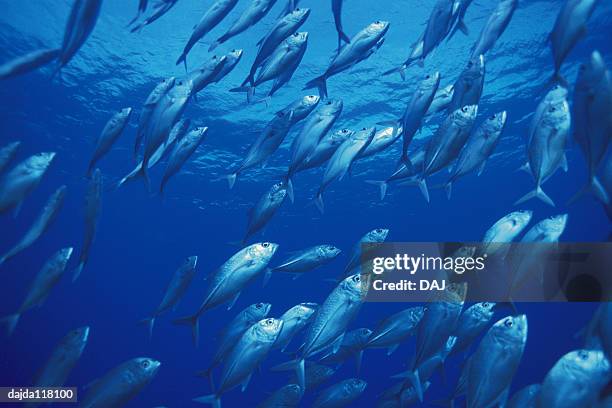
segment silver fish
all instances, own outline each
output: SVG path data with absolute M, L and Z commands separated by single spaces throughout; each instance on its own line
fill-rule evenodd
M 511 399 L 508 401 L 507 408 L 536 408 L 537 399 L 541 387 L 540 384 L 532 384 L 521 389 L 515 392 Z
M 320 76 L 310 81 L 305 85 L 304 89 L 314 88 L 318 88 L 320 97 L 327 98 L 327 80 L 332 76 L 342 72 L 369 58 L 375 51 L 381 47 L 384 42 L 384 36 L 387 32 L 389 28 L 389 22 L 385 21 L 376 21 L 357 33 L 346 46 L 342 48 L 332 60 L 324 73 Z
M 273 347 L 275 349 L 280 348 L 283 353 L 293 338 L 310 323 L 318 307 L 317 303 L 300 303 L 287 310 L 280 318 L 283 322 L 283 327 Z
M 452 100 L 454 93 L 454 84 L 450 84 L 442 88 L 438 87 L 433 100 L 430 105 L 427 111 L 426 116 L 430 116 L 447 109 Z
M 324 209 L 322 194 L 327 187 L 334 181 L 341 181 L 349 171 L 355 159 L 368 145 L 374 136 L 376 128 L 364 128 L 357 132 L 339 146 L 330 159 L 325 170 L 321 184 L 315 198 L 315 203 L 320 212 L 323 213 Z
M 224 43 L 233 37 L 243 32 L 260 21 L 270 10 L 273 7 L 277 0 L 253 0 L 240 16 L 223 35 L 216 39 L 210 46 L 208 52 L 212 51 L 219 45 Z
M 196 25 L 194 27 L 191 35 L 176 63 L 177 66 L 182 62 L 187 70 L 187 55 L 193 47 L 198 42 L 224 19 L 238 3 L 238 0 L 216 0 L 207 10 Z
M 291 147 L 291 162 L 287 174 L 288 194 L 292 202 L 294 201 L 293 185 L 291 179 L 297 168 L 312 154 L 323 137 L 327 134 L 342 112 L 343 106 L 342 100 L 336 99 L 329 99 L 319 106 L 313 114 L 309 116 L 300 133 L 293 140 Z
M 138 24 L 133 27 L 130 31 L 131 33 L 139 32 L 146 26 L 151 24 L 156 21 L 170 11 L 176 4 L 178 0 L 161 0 L 156 3 L 154 8 L 151 14 L 146 18 Z M 129 25 L 133 24 L 137 19 L 133 19 Z M 147 6 L 143 7 L 143 12 L 146 11 L 146 7 Z
M 424 307 L 411 307 L 394 314 L 380 321 L 369 338 L 365 348 L 388 348 L 387 355 L 391 355 L 396 350 L 400 343 L 404 341 L 409 337 L 415 334 L 418 326 L 424 314 Z
M 213 77 L 210 82 L 213 83 L 217 83 L 223 79 L 227 75 L 237 66 L 240 61 L 243 54 L 243 49 L 234 49 L 225 55 L 225 61 L 220 69 Z
M 312 322 L 307 329 L 304 343 L 300 349 L 296 360 L 290 361 L 275 367 L 274 370 L 286 370 L 295 369 L 299 385 L 306 391 L 305 368 L 305 360 L 328 349 L 337 350 L 341 342 L 347 327 L 356 316 L 360 308 L 368 286 L 362 279 L 360 275 L 352 275 L 343 280 L 332 292 L 325 301 L 318 309 Z
M 248 240 L 252 236 L 266 226 L 273 216 L 283 203 L 287 194 L 287 188 L 285 183 L 281 181 L 273 185 L 250 210 L 248 216 L 248 223 L 246 232 L 241 242 L 243 246 Z M 269 278 L 270 274 L 266 273 L 266 282 Z
M 292 126 L 303 120 L 307 118 L 310 114 L 317 106 L 321 98 L 317 95 L 308 95 L 298 99 L 294 100 L 293 102 L 280 111 L 286 113 L 293 111 Z
M 248 81 L 251 84 L 231 89 L 230 92 L 247 92 L 247 102 L 252 101 L 257 86 L 269 81 L 274 81 L 271 89 L 268 93 L 265 100 L 269 99 L 274 93 L 290 80 L 300 63 L 304 55 L 307 48 L 308 32 L 297 32 L 289 37 L 280 44 L 263 64 L 253 79 Z
M 174 85 L 175 81 L 174 77 L 163 79 L 163 80 L 157 84 L 148 96 L 141 110 L 138 123 L 138 129 L 136 134 L 134 150 L 134 156 L 136 157 L 139 149 L 140 149 L 148 124 L 157 105 L 160 101 Z
M 81 400 L 79 406 L 81 408 L 110 407 L 117 407 L 122 406 L 137 395 L 156 375 L 160 367 L 161 363 L 150 358 L 134 358 L 123 363 L 110 370 L 102 377 L 91 383 Z
M 381 243 L 385 241 L 389 233 L 389 229 L 377 228 L 366 233 L 354 246 L 347 264 L 344 270 L 344 276 L 360 265 L 361 259 L 367 259 L 368 257 L 367 252 L 367 244 Z M 364 254 L 363 249 L 366 249 Z
M 96 148 L 88 165 L 87 174 L 88 178 L 90 176 L 98 161 L 109 152 L 112 146 L 122 133 L 129 122 L 132 111 L 132 107 L 128 107 L 122 109 L 114 114 L 105 125 L 96 143 Z
M 354 134 L 354 131 L 347 129 L 342 129 L 335 132 L 326 134 L 319 142 L 312 153 L 296 168 L 295 172 L 298 172 L 313 168 L 319 167 L 328 161 L 333 155 L 339 146 Z
M 395 73 L 399 73 L 402 79 L 405 80 L 405 72 L 408 67 L 415 61 L 420 60 L 423 54 L 423 41 L 424 33 L 422 33 L 418 39 L 412 44 L 411 48 L 411 52 L 407 59 L 398 67 L 386 71 L 381 75 L 386 76 Z
M 302 398 L 303 393 L 299 385 L 295 384 L 287 384 L 275 392 L 262 402 L 255 408 L 297 408 Z
M 566 0 L 558 15 L 549 38 L 554 61 L 554 71 L 553 78 L 564 84 L 564 79 L 561 77 L 560 70 L 564 60 L 576 44 L 586 33 L 586 25 L 597 4 L 598 0 Z
M 337 49 L 339 53 L 343 42 L 349 44 L 351 43 L 351 39 L 345 34 L 342 23 L 342 12 L 343 0 L 332 0 L 331 4 L 332 8 L 332 12 L 334 19 L 335 27 L 337 32 L 338 38 L 338 47 Z
M 479 252 L 491 256 L 499 255 L 504 257 L 508 249 L 508 244 L 514 240 L 524 229 L 528 225 L 532 218 L 533 212 L 528 210 L 511 212 L 494 223 L 486 232 L 482 240 L 482 246 Z
M 454 353 L 460 353 L 467 350 L 472 345 L 474 341 L 485 329 L 489 324 L 493 316 L 496 303 L 488 302 L 481 302 L 475 304 L 464 310 L 460 316 L 456 327 L 452 335 L 457 338 L 457 340 L 452 351 Z
M 456 10 L 455 9 L 453 13 L 452 21 L 449 27 L 449 32 L 448 39 L 450 40 L 458 30 L 462 32 L 465 36 L 469 35 L 469 30 L 465 22 L 465 16 L 469 7 L 472 3 L 472 0 L 458 0 L 458 7 L 453 6 Z
M 249 328 L 261 320 L 266 318 L 271 308 L 271 304 L 267 303 L 257 303 L 249 306 L 236 315 L 224 329 L 220 335 L 218 341 L 219 345 L 208 368 L 199 374 L 205 377 L 210 377 L 213 369 L 226 359 L 231 351 L 240 339 Z
M 503 399 L 507 398 L 507 390 L 515 374 L 523 354 L 528 332 L 527 318 L 525 315 L 505 317 L 494 324 L 484 337 L 470 360 L 467 387 L 467 408 L 481 408 L 493 406 L 497 403 L 506 403 Z
M 459 156 L 452 170 L 449 178 L 445 185 L 447 196 L 450 199 L 452 188 L 452 184 L 459 178 L 479 167 L 478 175 L 481 174 L 488 159 L 493 152 L 502 134 L 505 127 L 507 116 L 506 110 L 492 115 L 481 123 L 473 133 L 461 151 Z
M 228 391 L 241 383 L 243 392 L 247 387 L 253 372 L 262 362 L 266 358 L 283 326 L 283 321 L 278 319 L 268 318 L 256 323 L 247 330 L 232 350 L 225 361 L 218 387 L 213 394 L 208 395 L 196 398 L 193 401 L 201 403 L 210 404 L 217 408 L 221 406 L 221 396 Z
M 39 153 L 28 158 L 20 163 L 4 174 L 0 182 L 0 214 L 13 209 L 15 214 L 18 214 L 24 199 L 37 187 L 55 157 L 54 151 L 49 153 Z
M 54 75 L 58 73 L 73 57 L 87 39 L 95 27 L 100 11 L 102 0 L 75 0 L 72 7 L 70 16 L 65 29 L 63 41 L 60 53 L 58 57 L 58 65 Z
M 33 384 L 36 387 L 60 387 L 64 385 L 70 374 L 80 358 L 87 344 L 90 328 L 86 326 L 72 330 L 64 336 L 56 346 L 45 363 L 40 369 Z M 35 408 L 41 404 L 32 403 L 25 406 L 29 408 Z
M 73 273 L 73 282 L 77 280 L 89 259 L 89 254 L 96 235 L 98 221 L 101 210 L 101 202 L 103 187 L 102 175 L 98 168 L 93 173 L 86 192 L 84 209 L 85 217 L 85 228 L 84 239 L 79 258 L 79 263 Z
M 160 195 L 163 195 L 165 185 L 173 175 L 179 172 L 182 167 L 198 148 L 202 142 L 208 130 L 208 127 L 196 127 L 177 142 L 168 160 L 168 163 L 160 185 Z
M 20 140 L 8 144 L 0 148 L 0 175 L 5 170 L 15 157 L 18 149 L 21 144 Z
M 247 78 L 242 82 L 242 87 L 249 83 L 253 84 L 255 76 L 257 70 L 267 59 L 273 55 L 275 50 L 290 36 L 294 34 L 304 23 L 310 14 L 310 9 L 306 8 L 297 8 L 280 18 L 266 36 L 261 39 L 257 44 L 259 48 Z
M 50 197 L 40 213 L 34 222 L 23 236 L 19 242 L 3 255 L 0 258 L 0 265 L 16 255 L 30 246 L 47 231 L 50 226 L 56 219 L 63 205 L 66 191 L 66 186 L 64 185 L 58 188 Z
M 482 54 L 483 55 L 493 48 L 496 42 L 506 29 L 518 4 L 518 0 L 499 0 L 498 4 L 491 14 L 483 27 L 478 40 L 472 50 L 470 60 Z
M 198 256 L 191 256 L 186 258 L 179 268 L 174 273 L 167 287 L 163 298 L 158 306 L 152 316 L 141 321 L 143 323 L 147 325 L 150 339 L 152 337 L 153 329 L 156 318 L 165 312 L 175 307 L 184 295 L 191 283 L 195 275 Z
M 387 127 L 380 130 L 375 133 L 370 144 L 368 144 L 364 150 L 360 153 L 356 159 L 357 160 L 373 156 L 385 150 L 395 143 L 402 134 L 402 128 L 396 129 L 393 127 Z
M 422 146 L 414 152 L 408 154 L 411 166 L 403 162 L 399 163 L 397 168 L 386 180 L 366 180 L 366 183 L 372 184 L 378 186 L 380 191 L 380 196 L 381 202 L 385 198 L 388 187 L 391 182 L 406 181 L 408 180 L 409 185 L 414 185 L 417 181 L 412 179 L 417 176 L 420 171 L 423 167 L 423 163 L 425 158 L 425 148 Z M 399 185 L 404 185 L 403 183 Z
M 355 358 L 356 366 L 356 374 L 360 375 L 363 352 L 367 346 L 368 340 L 372 334 L 372 330 L 365 328 L 358 328 L 345 333 L 342 342 L 336 351 L 331 350 L 319 360 L 322 364 L 340 365 L 350 358 Z
M 235 254 L 216 270 L 208 279 L 210 283 L 204 294 L 203 300 L 199 308 L 193 315 L 175 320 L 174 324 L 191 325 L 193 338 L 196 345 L 199 341 L 199 318 L 205 312 L 219 305 L 231 300 L 228 310 L 234 305 L 242 290 L 247 285 L 266 269 L 272 257 L 278 248 L 278 244 L 266 242 L 253 244 L 242 249 Z
M 562 214 L 557 216 L 551 217 L 543 220 L 534 226 L 525 234 L 521 240 L 521 242 L 557 242 L 560 236 L 565 229 L 568 218 L 568 214 Z
M 237 177 L 245 170 L 253 168 L 261 164 L 265 164 L 270 157 L 280 146 L 287 135 L 293 123 L 293 119 L 295 115 L 293 110 L 288 111 L 282 110 L 275 114 L 272 119 L 261 132 L 255 141 L 250 147 L 244 159 L 238 168 L 230 174 L 226 176 L 230 188 L 233 188 Z
M 438 0 L 434 6 L 431 13 L 425 30 L 423 36 L 423 49 L 420 58 L 421 65 L 425 59 L 442 41 L 448 34 L 452 20 L 454 5 L 454 0 Z
M 191 85 L 191 92 L 188 94 L 194 96 L 208 85 L 214 82 L 218 82 L 221 78 L 234 68 L 236 63 L 240 60 L 236 58 L 236 56 L 241 57 L 242 52 L 237 52 L 234 49 L 234 52 L 220 57 L 215 55 L 206 61 L 202 66 L 195 70 L 188 73 L 185 81 Z M 230 61 L 228 61 L 228 55 L 230 56 Z
M 571 117 L 567 100 L 567 89 L 556 85 L 544 98 L 540 103 L 534 116 L 531 124 L 527 149 L 529 168 L 536 183 L 536 188 L 519 199 L 515 204 L 519 204 L 535 197 L 554 207 L 552 199 L 542 190 L 541 185 L 566 163 L 565 154 L 565 149 L 571 125 Z
M 361 396 L 367 387 L 367 383 L 363 380 L 355 378 L 351 378 L 335 384 L 321 392 L 311 407 L 316 408 L 339 408 L 349 406 L 354 403 L 355 400 Z
M 330 379 L 336 373 L 336 369 L 332 368 L 331 367 L 313 362 L 305 362 L 306 391 L 311 391 L 319 387 Z M 298 381 L 296 374 L 294 373 L 291 377 L 289 381 L 291 383 L 297 383 Z
M 569 408 L 588 407 L 592 406 L 598 401 L 600 393 L 611 378 L 610 363 L 602 351 L 596 350 L 576 350 L 568 353 L 562 357 L 547 374 L 542 384 L 537 400 L 536 407 L 541 408 L 548 407 Z
M 295 274 L 298 275 L 313 270 L 330 262 L 340 254 L 341 250 L 332 245 L 319 245 L 294 252 L 291 256 L 279 265 L 271 268 L 271 272 L 279 272 Z
M 16 58 L 1 65 L 0 66 L 0 80 L 8 79 L 30 72 L 43 66 L 56 59 L 60 54 L 61 49 L 39 49 L 22 56 Z
M 481 54 L 469 60 L 466 67 L 453 86 L 453 97 L 446 111 L 451 113 L 467 105 L 478 105 L 483 91 L 485 72 L 485 63 L 484 56 Z
M 141 15 L 145 13 L 148 7 L 148 1 L 150 0 L 139 0 L 138 8 L 136 16 L 128 23 L 128 26 L 131 25 L 140 18 Z
M 73 248 L 68 247 L 60 250 L 51 256 L 51 258 L 45 263 L 32 282 L 25 297 L 17 311 L 10 315 L 0 318 L 0 322 L 5 324 L 9 335 L 13 333 L 19 320 L 23 313 L 43 304 L 46 300 L 53 288 L 56 286 L 64 272 L 67 264 L 73 252 Z

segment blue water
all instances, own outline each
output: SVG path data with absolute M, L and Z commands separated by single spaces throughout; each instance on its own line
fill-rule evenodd
M 81 387 L 131 357 L 146 356 L 161 360 L 162 366 L 154 381 L 128 405 L 134 407 L 196 407 L 191 398 L 209 393 L 208 383 L 193 374 L 207 366 L 214 352 L 216 334 L 237 311 L 256 301 L 273 303 L 271 315 L 278 316 L 298 302 L 322 302 L 334 286 L 324 279 L 338 275 L 352 246 L 365 232 L 378 227 L 390 228 L 389 241 L 477 241 L 489 226 L 502 216 L 518 208 L 512 204 L 534 186 L 530 175 L 516 170 L 526 161 L 524 137 L 532 113 L 552 72 L 552 58 L 545 42 L 562 1 L 521 1 L 507 30 L 487 57 L 487 74 L 478 118 L 505 109 L 510 117 L 503 137 L 483 176 L 469 175 L 455 184 L 450 202 L 441 190 L 433 190 L 431 204 L 426 204 L 417 188 L 392 186 L 386 200 L 379 201 L 377 189 L 363 181 L 384 178 L 394 169 L 401 145 L 356 165 L 351 178 L 332 185 L 325 194 L 326 212 L 322 216 L 310 202 L 321 180 L 322 169 L 302 173 L 295 178 L 296 204 L 286 202 L 260 238 L 281 244 L 273 263 L 282 260 L 289 251 L 329 242 L 344 250 L 344 256 L 324 268 L 293 282 L 290 276 L 275 276 L 265 289 L 257 282 L 246 289 L 231 312 L 222 307 L 202 316 L 200 349 L 194 349 L 188 328 L 174 326 L 169 320 L 195 310 L 206 285 L 202 279 L 237 250 L 226 243 L 242 238 L 248 208 L 283 174 L 289 160 L 288 147 L 295 128 L 265 169 L 244 172 L 231 192 L 225 182 L 214 181 L 237 163 L 272 114 L 303 94 L 302 85 L 323 71 L 337 42 L 329 1 L 303 0 L 303 6 L 312 8 L 312 14 L 301 30 L 310 32 L 308 51 L 291 82 L 277 93 L 270 106 L 245 104 L 244 95 L 227 92 L 243 80 L 255 55 L 256 42 L 269 30 L 284 3 L 280 1 L 263 21 L 219 48 L 219 53 L 242 47 L 246 52 L 239 66 L 221 82 L 205 89 L 184 113 L 193 123 L 210 127 L 208 137 L 182 172 L 168 183 L 165 202 L 147 193 L 141 181 L 115 191 L 109 187 L 134 166 L 131 155 L 136 119 L 100 164 L 107 187 L 97 237 L 87 266 L 76 284 L 65 277 L 42 307 L 24 314 L 12 338 L 0 338 L 0 385 L 27 385 L 61 337 L 76 326 L 91 325 L 90 341 L 68 384 Z M 17 78 L 0 82 L 0 145 L 21 139 L 19 159 L 44 150 L 59 153 L 42 183 L 26 201 L 18 218 L 0 217 L 0 253 L 12 246 L 36 215 L 48 196 L 62 183 L 68 186 L 67 200 L 57 221 L 42 239 L 0 268 L 0 316 L 17 309 L 31 280 L 48 257 L 60 247 L 71 245 L 78 251 L 83 238 L 84 174 L 99 132 L 113 112 L 130 105 L 137 111 L 158 79 L 185 72 L 174 64 L 194 26 L 211 1 L 181 0 L 172 11 L 136 35 L 124 28 L 135 12 L 137 1 L 105 0 L 94 33 L 63 72 L 62 82 L 50 79 L 51 66 Z M 382 72 L 402 62 L 422 30 L 434 2 L 430 0 L 346 0 L 343 17 L 345 31 L 352 35 L 377 18 L 392 22 L 384 46 L 370 59 L 328 81 L 330 96 L 343 98 L 345 108 L 336 127 L 358 128 L 400 116 L 422 68 L 412 67 L 405 83 L 397 76 L 380 77 Z M 519 307 L 530 319 L 527 346 L 512 390 L 540 381 L 560 356 L 582 345 L 573 335 L 590 320 L 594 304 L 528 304 Z M 42 46 L 59 46 L 71 4 L 70 0 L 0 1 L 0 63 Z M 534 210 L 534 221 L 564 212 L 570 214 L 563 241 L 599 241 L 607 238 L 611 226 L 600 204 L 590 197 L 569 206 L 565 204 L 586 179 L 584 163 L 575 145 L 569 146 L 569 173 L 559 172 L 546 183 L 546 192 L 558 203 L 555 209 L 533 199 L 519 208 Z M 425 67 L 441 71 L 441 86 L 455 81 L 492 6 L 478 1 L 467 13 L 470 36 L 457 35 L 428 58 Z M 370 384 L 355 406 L 372 406 L 378 394 L 394 382 L 388 377 L 404 369 L 414 350 L 414 338 L 389 357 L 380 349 L 365 352 L 362 377 Z M 567 59 L 562 72 L 573 84 L 578 64 L 596 49 L 612 67 L 612 3 L 602 0 L 589 23 L 589 32 Z M 198 277 L 177 310 L 158 319 L 152 342 L 138 321 L 154 311 L 172 274 L 184 257 L 198 255 Z M 287 373 L 273 373 L 267 368 L 288 358 L 275 351 L 254 376 L 246 393 L 234 389 L 223 397 L 224 406 L 253 406 L 287 381 Z M 192 68 L 206 60 L 208 44 L 223 32 L 249 2 L 242 0 L 229 17 L 189 53 Z M 366 304 L 351 327 L 369 327 L 406 304 Z M 437 376 L 425 399 L 432 400 L 444 396 L 449 390 Z M 355 375 L 351 360 L 334 377 L 335 382 Z M 460 360 L 449 361 L 447 377 L 453 386 Z M 424 129 L 421 136 L 436 130 L 434 124 Z M 161 166 L 153 172 L 159 181 Z

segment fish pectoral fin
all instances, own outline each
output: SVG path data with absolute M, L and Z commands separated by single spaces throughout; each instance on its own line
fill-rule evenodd
M 480 176 L 483 172 L 485 168 L 487 162 L 486 158 L 481 164 L 478 171 L 477 176 Z
M 252 371 L 245 379 L 242 383 L 241 388 L 241 392 L 244 392 L 247 388 L 249 384 L 250 380 L 252 376 Z
M 335 339 L 331 346 L 332 352 L 334 354 L 336 354 L 339 350 L 342 344 L 344 336 L 344 333 L 341 334 L 341 336 L 340 334 L 336 340 Z
M 241 292 L 238 292 L 234 297 L 230 303 L 227 308 L 227 310 L 231 310 L 232 308 L 236 303 L 239 297 Z

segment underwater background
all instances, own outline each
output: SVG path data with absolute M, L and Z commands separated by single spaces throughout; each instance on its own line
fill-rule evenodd
M 273 10 L 258 24 L 214 50 L 220 55 L 234 48 L 245 49 L 241 63 L 226 78 L 200 92 L 184 113 L 194 126 L 209 126 L 208 135 L 193 157 L 167 186 L 164 199 L 147 192 L 141 180 L 115 190 L 112 186 L 134 166 L 132 154 L 137 115 L 106 157 L 98 163 L 104 177 L 103 208 L 89 263 L 75 284 L 66 275 L 43 306 L 24 314 L 13 336 L 0 338 L 0 385 L 26 386 L 62 336 L 70 330 L 88 324 L 91 328 L 88 345 L 67 384 L 82 387 L 126 359 L 146 355 L 162 362 L 158 375 L 128 406 L 199 407 L 191 398 L 210 393 L 208 382 L 194 374 L 207 366 L 216 348 L 215 336 L 238 311 L 259 300 L 273 304 L 270 316 L 277 317 L 297 302 L 323 302 L 335 285 L 325 279 L 336 277 L 344 268 L 351 248 L 364 233 L 378 227 L 390 229 L 388 241 L 478 241 L 493 223 L 512 210 L 534 210 L 534 221 L 565 212 L 569 217 L 562 242 L 607 241 L 611 224 L 600 203 L 588 196 L 568 206 L 567 202 L 586 181 L 585 163 L 574 142 L 568 150 L 569 172 L 558 171 L 546 184 L 546 192 L 558 205 L 554 208 L 534 199 L 515 207 L 514 202 L 534 187 L 531 175 L 517 170 L 526 160 L 525 139 L 530 120 L 554 67 L 546 41 L 562 1 L 521 0 L 508 28 L 487 56 L 485 84 L 477 121 L 503 109 L 508 112 L 508 125 L 482 176 L 471 174 L 457 181 L 450 201 L 442 189 L 431 189 L 445 177 L 433 177 L 430 183 L 431 203 L 426 202 L 417 188 L 392 186 L 382 202 L 377 187 L 364 182 L 385 178 L 395 169 L 402 142 L 369 159 L 357 162 L 350 177 L 329 187 L 323 215 L 311 204 L 322 177 L 322 168 L 301 173 L 294 178 L 296 203 L 285 202 L 265 230 L 250 241 L 271 241 L 281 245 L 271 264 L 282 261 L 290 251 L 328 242 L 344 250 L 332 263 L 294 281 L 290 275 L 275 274 L 266 288 L 258 281 L 247 287 L 231 311 L 222 306 L 204 314 L 200 323 L 200 347 L 194 348 L 188 328 L 171 324 L 171 320 L 196 310 L 207 283 L 202 279 L 237 251 L 230 243 L 243 238 L 247 209 L 287 171 L 290 141 L 302 126 L 297 124 L 265 168 L 243 172 L 232 191 L 221 177 L 238 164 L 249 146 L 274 113 L 301 96 L 317 92 L 300 90 L 306 82 L 322 72 L 337 43 L 329 1 L 304 0 L 302 5 L 313 10 L 301 30 L 310 32 L 308 49 L 292 80 L 274 96 L 269 104 L 246 104 L 244 94 L 227 92 L 240 84 L 254 58 L 257 41 L 270 29 L 285 2 L 279 1 Z M 32 73 L 0 82 L 0 146 L 19 139 L 18 160 L 40 151 L 55 151 L 58 155 L 41 184 L 26 201 L 18 217 L 0 216 L 0 253 L 11 247 L 35 218 L 49 195 L 61 184 L 67 184 L 67 197 L 58 219 L 38 242 L 0 267 L 0 316 L 12 313 L 18 307 L 32 278 L 52 253 L 69 244 L 79 251 L 83 233 L 83 203 L 87 182 L 84 175 L 98 135 L 111 114 L 130 105 L 137 113 L 152 88 L 161 78 L 184 74 L 184 66 L 174 64 L 194 26 L 211 1 L 182 0 L 161 19 L 133 35 L 126 27 L 137 6 L 135 1 L 105 0 L 92 35 L 58 78 L 51 80 L 52 64 Z M 434 2 L 427 0 L 349 0 L 343 5 L 343 27 L 350 36 L 377 18 L 392 22 L 382 49 L 356 67 L 328 80 L 329 95 L 343 100 L 345 109 L 333 129 L 373 126 L 401 115 L 423 68 L 409 67 L 406 80 L 380 74 L 403 60 L 422 31 Z M 529 320 L 529 339 L 510 392 L 541 380 L 560 356 L 584 344 L 576 334 L 591 319 L 596 304 L 518 304 Z M 38 48 L 60 45 L 72 2 L 60 0 L 0 0 L 0 62 Z M 466 17 L 470 35 L 457 34 L 426 60 L 426 68 L 441 71 L 441 87 L 454 82 L 467 62 L 469 51 L 493 5 L 481 0 L 471 6 Z M 384 350 L 366 350 L 361 375 L 369 386 L 354 406 L 373 406 L 379 393 L 395 382 L 388 377 L 406 369 L 414 351 L 414 336 L 388 358 Z M 572 85 L 579 65 L 596 49 L 612 67 L 612 2 L 601 0 L 588 24 L 588 33 L 566 60 L 562 72 Z M 139 321 L 153 313 L 175 269 L 190 255 L 198 255 L 197 277 L 178 309 L 158 318 L 152 341 Z M 236 389 L 223 396 L 223 406 L 254 406 L 288 381 L 288 372 L 272 372 L 268 368 L 288 358 L 275 350 L 254 375 L 246 393 Z M 191 69 L 209 58 L 207 47 L 247 5 L 241 0 L 232 13 L 191 51 L 188 60 Z M 366 303 L 350 328 L 368 327 L 408 305 Z M 446 397 L 457 378 L 462 356 L 447 361 L 447 384 L 437 375 L 424 402 Z M 328 384 L 355 376 L 354 361 L 348 361 Z M 415 140 L 433 132 L 441 119 L 433 119 Z M 159 182 L 160 167 L 151 172 L 155 184 Z M 68 273 L 77 264 L 74 255 Z M 494 322 L 505 315 L 499 311 Z

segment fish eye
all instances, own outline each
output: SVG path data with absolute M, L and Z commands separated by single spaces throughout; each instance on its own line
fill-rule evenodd
M 148 360 L 144 360 L 141 364 L 141 366 L 145 369 L 147 369 L 148 368 L 150 364 Z
M 273 323 L 273 319 L 268 319 L 264 322 L 268 325 L 272 325 Z
M 430 75 L 426 75 L 425 79 L 430 79 L 431 76 Z
M 380 24 L 380 20 L 378 20 L 374 23 L 376 24 Z
M 494 114 L 490 116 L 490 120 L 494 120 L 496 117 L 496 115 Z
M 488 302 L 484 302 L 483 305 L 483 307 L 487 308 L 491 306 L 490 305 Z
M 382 233 L 382 229 L 378 228 L 380 229 L 376 229 L 375 232 L 380 233 Z
M 357 276 L 354 276 L 352 280 L 355 282 L 360 282 L 360 280 L 361 280 L 359 275 L 355 275 Z
M 578 354 L 579 358 L 585 361 L 588 360 L 589 355 L 587 354 L 589 353 L 584 350 L 582 350 L 578 352 Z
M 331 101 L 327 101 L 326 104 L 326 105 L 330 105 L 333 103 Z
M 364 127 L 360 130 L 364 131 L 367 129 Z
M 505 321 L 504 324 L 507 328 L 512 328 L 513 326 L 513 321 L 510 319 L 509 319 Z
M 462 112 L 467 112 L 467 107 L 464 107 L 460 110 L 462 110 Z
M 267 242 L 266 242 L 261 245 L 265 248 L 269 247 L 270 244 Z

